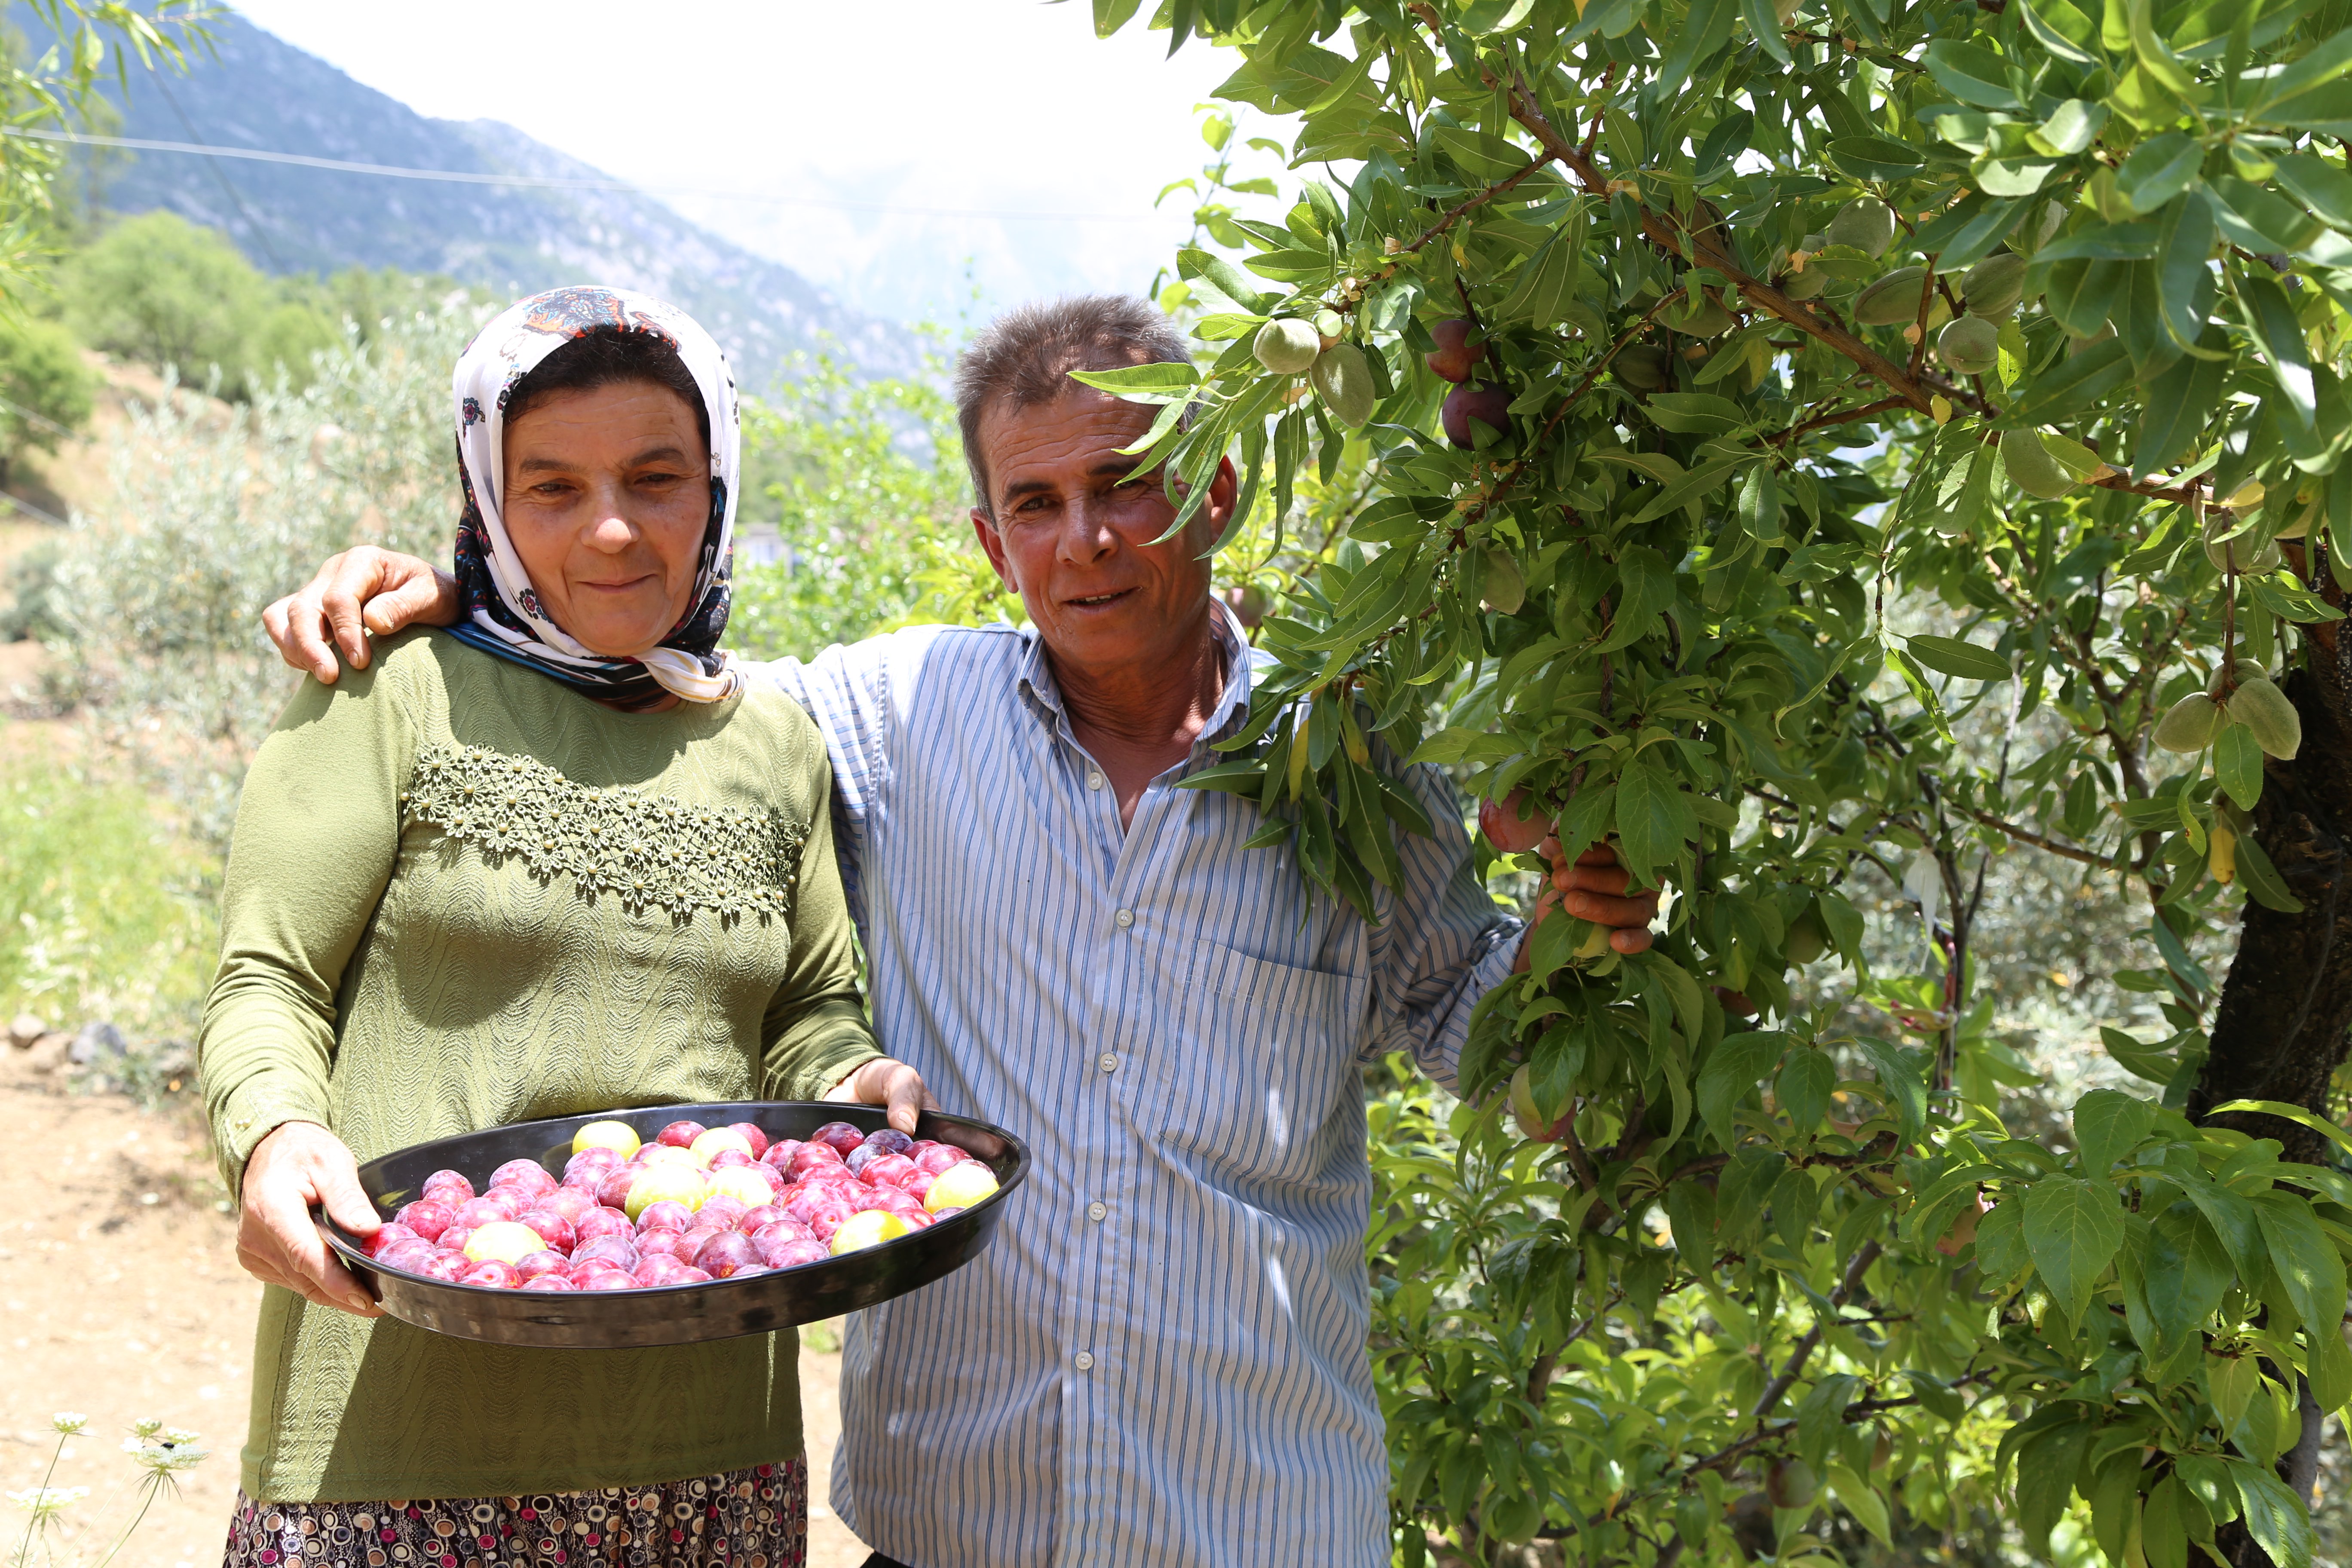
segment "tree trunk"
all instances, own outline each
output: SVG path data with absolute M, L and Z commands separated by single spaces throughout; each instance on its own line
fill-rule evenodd
M 2305 667 L 2288 675 L 2282 687 L 2302 717 L 2303 739 L 2295 760 L 2269 762 L 2252 833 L 2304 909 L 2287 915 L 2246 900 L 2239 946 L 2222 990 L 2206 1062 L 2187 1104 L 2190 1117 L 2204 1121 L 2215 1105 L 2239 1098 L 2280 1100 L 2326 1115 L 2326 1089 L 2333 1070 L 2344 1060 L 2352 1023 L 2352 899 L 2343 888 L 2352 828 L 2352 638 L 2313 637 Z M 2322 1135 L 2277 1117 L 2241 1113 L 2210 1119 L 2258 1136 L 2280 1139 L 2289 1161 L 2326 1163 L 2334 1154 Z
M 2270 761 L 2253 824 L 2255 837 L 2305 910 L 2290 916 L 2246 900 L 2240 942 L 2222 991 L 2208 1057 L 2188 1103 L 2189 1114 L 2283 1142 L 2284 1160 L 2332 1164 L 2336 1151 L 2316 1131 L 2283 1119 L 2252 1112 L 2211 1117 L 2211 1107 L 2236 1099 L 2267 1099 L 2299 1105 L 2326 1117 L 2330 1075 L 2345 1058 L 2352 1018 L 2352 898 L 2342 889 L 2352 833 L 2352 637 L 2339 637 L 2332 626 L 2314 628 L 2305 666 L 2282 683 L 2302 719 L 2303 740 L 2294 761 Z M 2306 1501 L 2315 1479 L 2323 1419 L 2307 1384 L 2297 1376 L 2300 1437 L 2277 1462 L 2278 1473 Z M 2233 1568 L 2267 1568 L 2268 1559 L 2239 1521 L 2219 1531 L 2216 1542 Z

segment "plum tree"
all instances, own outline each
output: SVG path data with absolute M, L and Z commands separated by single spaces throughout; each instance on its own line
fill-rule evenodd
M 1995 1532 L 2039 1557 L 2066 1515 L 2113 1563 L 2306 1563 L 2319 1421 L 2352 1398 L 2343 1321 L 2352 1205 L 2336 1097 L 2352 1012 L 2352 901 L 2339 898 L 2352 823 L 2352 643 L 2339 638 L 2351 548 L 2352 35 L 2339 6 L 2201 0 L 1170 0 L 1153 24 L 1237 52 L 1221 99 L 1294 121 L 1297 203 L 1176 258 L 1201 361 L 1082 378 L 1162 408 L 1144 450 L 1189 509 L 1227 454 L 1279 518 L 1307 480 L 1362 472 L 1343 532 L 1258 634 L 1276 661 L 1207 786 L 1257 799 L 1306 877 L 1369 912 L 1417 815 L 1383 771 L 1398 757 L 1451 765 L 1485 798 L 1534 800 L 1571 854 L 1603 841 L 1674 902 L 1652 953 L 1579 959 L 1589 932 L 1567 918 L 1540 927 L 1528 973 L 1483 1004 L 1450 1123 L 1408 1096 L 1374 1107 L 1382 1172 L 1375 1363 L 1390 1426 L 1400 1560 L 1552 1538 L 1584 1563 L 1822 1559 L 1823 1542 Z M 1970 944 L 1990 859 L 2044 856 L 2127 890 L 2146 917 L 2120 983 L 2153 1003 L 2163 1037 L 2104 1032 L 2130 1090 L 2096 1088 L 2038 1138 L 2002 1120 L 2020 1067 L 1996 1042 Z M 1333 412 L 1250 352 L 1268 321 L 1329 314 L 1366 357 L 1377 407 Z M 1921 917 L 1918 973 L 1866 974 L 1853 878 L 1867 868 L 1907 892 Z M 1822 981 L 1841 972 L 1885 1022 L 1861 1028 Z M 1099 32 L 1130 22 L 1137 0 L 1095 0 Z M 1474 423 L 1458 349 L 1483 346 Z M 2225 979 L 2195 956 L 2236 931 Z

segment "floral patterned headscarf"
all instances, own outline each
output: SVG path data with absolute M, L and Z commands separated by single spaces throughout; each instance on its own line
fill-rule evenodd
M 488 652 L 527 665 L 583 692 L 625 709 L 652 707 L 670 693 L 695 702 L 717 702 L 735 694 L 743 681 L 735 655 L 716 647 L 728 620 L 740 439 L 736 390 L 724 354 L 703 329 L 676 307 L 646 296 L 593 285 L 555 289 L 519 301 L 484 327 L 460 356 L 452 382 L 465 507 L 457 535 L 455 568 L 464 614 L 450 634 Z M 598 329 L 652 333 L 675 348 L 700 392 L 709 428 L 711 504 L 693 595 L 685 615 L 656 647 L 639 658 L 603 657 L 582 647 L 548 615 L 506 532 L 499 504 L 505 409 L 518 384 L 558 347 Z

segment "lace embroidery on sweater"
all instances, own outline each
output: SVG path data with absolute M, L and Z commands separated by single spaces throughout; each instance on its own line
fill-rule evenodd
M 432 746 L 419 752 L 415 778 L 401 800 L 406 814 L 481 850 L 494 865 L 513 855 L 542 880 L 568 873 L 583 898 L 610 893 L 633 913 L 658 908 L 683 921 L 703 909 L 729 917 L 782 918 L 789 913 L 806 830 L 775 809 L 761 812 L 694 805 L 630 788 L 597 789 L 578 784 L 541 762 L 478 747 Z

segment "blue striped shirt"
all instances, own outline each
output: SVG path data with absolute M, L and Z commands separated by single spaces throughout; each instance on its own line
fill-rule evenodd
M 1381 1565 L 1390 1562 L 1386 1458 L 1366 1351 L 1369 1174 L 1360 1065 L 1399 1048 L 1449 1083 L 1475 1000 L 1510 971 L 1518 930 L 1475 881 L 1456 797 L 1432 769 L 1408 774 L 1438 832 L 1401 845 L 1409 888 L 1370 926 L 1340 900 L 1307 895 L 1286 852 L 1243 847 L 1264 821 L 1254 800 L 1173 785 L 1223 758 L 1206 745 L 1244 718 L 1253 656 L 1219 608 L 1229 663 L 1223 696 L 1187 761 L 1150 782 L 1122 834 L 1114 789 L 1075 739 L 1039 640 L 1026 629 L 920 627 L 758 668 L 810 710 L 832 753 L 842 867 L 868 960 L 875 1021 L 884 1047 L 918 1068 L 941 1104 L 1013 1128 L 1031 1142 L 1036 1164 L 988 1253 L 945 1280 L 850 1319 L 841 1377 L 843 1435 L 831 1487 L 837 1513 L 867 1543 L 917 1568 L 1042 1568 L 1045 1565 Z

